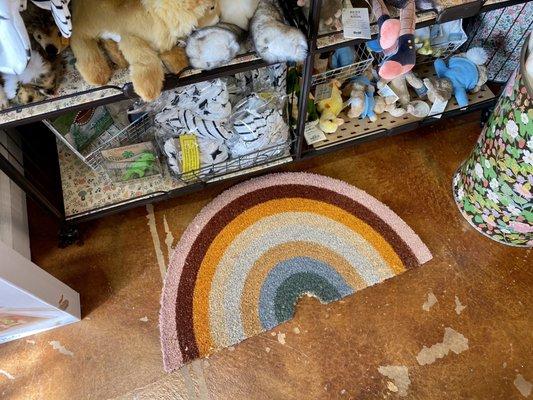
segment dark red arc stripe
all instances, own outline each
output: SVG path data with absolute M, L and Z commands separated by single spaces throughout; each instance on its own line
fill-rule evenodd
M 395 231 L 376 214 L 363 205 L 346 196 L 330 190 L 312 186 L 288 184 L 256 190 L 245 194 L 231 202 L 213 216 L 195 240 L 185 261 L 180 280 L 176 303 L 176 316 L 177 336 L 184 362 L 200 357 L 194 334 L 193 321 L 193 294 L 199 267 L 211 243 L 221 230 L 239 214 L 256 205 L 276 198 L 306 198 L 326 202 L 342 209 L 362 220 L 381 233 L 386 240 L 394 249 L 407 268 L 419 265 L 418 261 L 407 244 L 399 237 Z

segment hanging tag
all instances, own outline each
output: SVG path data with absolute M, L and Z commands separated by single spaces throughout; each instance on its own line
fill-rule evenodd
M 332 89 L 333 91 L 332 83 L 328 82 L 329 83 L 325 83 L 317 85 L 315 91 L 315 102 L 318 102 L 323 100 L 330 99 L 332 95 Z
M 200 168 L 200 155 L 198 141 L 196 136 L 191 134 L 186 134 L 184 135 L 180 135 L 178 140 L 181 149 L 182 163 L 182 173 L 188 173 L 194 171 Z
M 442 114 L 445 110 L 447 106 L 448 102 L 449 101 L 444 101 L 438 100 L 432 105 L 429 116 L 431 116 L 435 118 L 441 118 Z
M 391 98 L 387 104 L 391 104 L 399 100 L 399 96 L 392 90 L 388 84 L 378 90 L 378 94 L 382 97 L 387 98 Z
M 306 123 L 304 132 L 304 136 L 306 141 L 309 146 L 313 144 L 327 139 L 323 131 L 319 129 L 318 125 L 319 121 L 317 120 L 310 122 Z
M 367 8 L 345 8 L 342 12 L 342 18 L 344 34 L 344 38 L 355 39 L 371 39 L 371 35 L 369 15 Z

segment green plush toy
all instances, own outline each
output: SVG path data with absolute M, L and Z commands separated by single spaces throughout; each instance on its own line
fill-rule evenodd
M 123 176 L 123 181 L 127 181 L 144 177 L 146 173 L 152 169 L 155 163 L 156 159 L 155 154 L 148 152 L 143 152 L 136 161 L 134 161 L 130 167 L 129 166 Z

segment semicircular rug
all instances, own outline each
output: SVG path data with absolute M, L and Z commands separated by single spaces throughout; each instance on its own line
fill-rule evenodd
M 386 206 L 364 192 L 344 182 L 323 176 L 306 173 L 282 173 L 268 175 L 239 184 L 221 194 L 200 212 L 184 233 L 172 256 L 163 291 L 160 315 L 161 342 L 165 369 L 171 371 L 194 359 L 208 355 L 222 348 L 234 345 L 252 336 L 276 326 L 292 318 L 298 298 L 311 294 L 324 303 L 333 302 L 431 260 L 431 253 L 409 226 Z

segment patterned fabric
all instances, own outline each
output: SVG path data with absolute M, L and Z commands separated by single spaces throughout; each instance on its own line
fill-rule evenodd
M 525 37 L 533 25 L 533 2 L 525 2 L 525 3 L 496 10 L 481 14 L 476 17 L 476 21 L 469 30 L 468 35 L 472 38 L 468 43 L 469 48 L 479 46 L 487 50 L 489 57 L 487 65 L 489 80 L 503 83 L 507 81 L 519 64 L 520 50 Z
M 165 105 L 163 111 L 175 108 L 192 111 L 196 116 L 205 120 L 214 121 L 226 121 L 231 114 L 232 108 L 229 99 L 229 94 L 227 86 L 224 81 L 217 79 L 218 80 L 207 81 L 164 92 L 159 102 Z
M 205 120 L 195 116 L 193 112 L 176 108 L 170 108 L 157 114 L 155 118 L 156 123 L 165 130 L 177 133 L 191 133 L 201 138 L 217 140 L 228 140 L 232 135 L 225 127 L 223 124 L 218 122 Z
M 250 337 L 275 327 L 293 317 L 296 303 L 303 295 L 313 295 L 326 304 L 393 277 L 430 260 L 432 254 L 412 229 L 386 206 L 364 192 L 344 182 L 323 176 L 304 173 L 270 174 L 241 184 L 225 192 L 204 208 L 184 233 L 173 254 L 165 281 L 160 317 L 161 338 L 165 368 L 170 372 L 197 358 L 206 356 L 222 348 L 234 345 Z
M 469 159 L 465 161 L 456 174 L 453 181 L 453 188 L 455 199 L 464 217 L 480 232 L 504 244 L 529 247 L 533 246 L 533 122 L 532 93 L 528 91 L 523 77 L 517 69 L 510 79 L 493 113 L 484 128 L 473 152 Z

